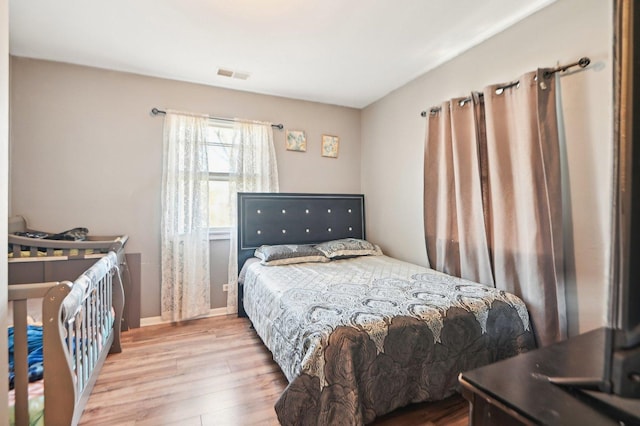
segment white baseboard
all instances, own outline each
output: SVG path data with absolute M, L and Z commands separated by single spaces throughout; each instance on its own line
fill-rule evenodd
M 173 321 L 163 320 L 162 321 L 161 316 L 154 317 L 148 317 L 140 319 L 140 327 L 153 326 L 151 325 L 168 324 Z M 199 318 L 213 317 L 218 316 L 227 315 L 227 307 L 222 307 L 220 308 L 215 308 L 210 310 L 208 315 L 203 316 Z

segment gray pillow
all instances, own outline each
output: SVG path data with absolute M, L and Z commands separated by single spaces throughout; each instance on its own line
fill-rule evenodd
M 255 250 L 254 256 L 261 259 L 261 264 L 271 266 L 310 262 L 328 262 L 329 260 L 322 252 L 309 245 L 263 245 Z
M 334 240 L 315 245 L 314 247 L 324 254 L 327 257 L 331 259 L 337 259 L 349 257 L 368 255 L 382 255 L 383 253 L 379 247 L 365 240 L 350 238 L 345 238 L 347 239 Z

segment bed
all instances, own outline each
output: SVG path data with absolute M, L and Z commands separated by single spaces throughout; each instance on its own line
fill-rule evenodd
M 139 276 L 131 274 L 125 251 L 125 247 L 128 241 L 128 235 L 114 236 L 96 236 L 87 234 L 85 239 L 76 241 L 66 240 L 51 240 L 39 238 L 33 238 L 15 234 L 54 234 L 29 228 L 24 217 L 16 215 L 8 218 L 8 284 L 19 284 L 73 280 L 95 263 L 99 259 L 112 251 L 116 253 L 125 291 L 129 302 L 123 315 L 122 324 L 123 330 L 139 326 L 139 298 Z M 139 257 L 132 255 L 136 262 L 133 266 L 135 271 L 139 270 Z
M 358 195 L 240 193 L 238 199 L 238 265 L 240 272 L 238 294 L 239 315 L 246 315 L 290 382 L 274 407 L 282 425 L 321 424 L 365 424 L 384 414 L 411 403 L 443 399 L 457 391 L 459 373 L 532 349 L 535 345 L 527 310 L 521 300 L 511 294 L 385 256 L 379 248 L 365 239 L 364 196 Z M 310 245 L 332 260 L 315 259 L 313 250 L 307 253 Z M 301 263 L 290 259 L 299 255 L 306 261 Z
M 23 425 L 73 425 L 77 424 L 102 366 L 108 353 L 120 352 L 120 324 L 124 302 L 124 294 L 117 252 L 111 251 L 102 256 L 73 282 L 52 282 L 8 285 L 8 294 L 12 307 L 9 350 L 13 376 L 13 388 L 9 395 L 10 424 Z M 29 365 L 34 353 L 28 349 L 42 347 L 44 380 L 29 382 L 29 376 L 33 375 Z M 28 309 L 28 300 L 42 300 L 41 311 L 33 312 Z M 32 318 L 41 315 L 42 326 L 28 324 Z M 38 334 L 42 337 L 36 342 L 32 336 Z

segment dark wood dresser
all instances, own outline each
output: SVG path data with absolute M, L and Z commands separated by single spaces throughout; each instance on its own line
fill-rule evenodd
M 470 424 L 474 426 L 491 425 L 528 425 L 532 424 L 596 426 L 601 425 L 640 425 L 640 399 L 627 399 L 605 394 L 558 386 L 548 381 L 548 377 L 602 377 L 604 362 L 604 345 L 606 329 L 602 328 L 572 338 L 567 341 L 536 350 L 490 365 L 460 374 L 459 378 L 463 395 L 470 403 Z

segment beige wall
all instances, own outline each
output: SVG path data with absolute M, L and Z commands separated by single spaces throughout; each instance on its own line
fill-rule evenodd
M 201 112 L 224 117 L 237 117 L 283 123 L 286 129 L 304 130 L 307 134 L 308 148 L 306 153 L 285 151 L 284 132 L 274 131 L 282 192 L 321 192 L 360 193 L 360 110 L 301 101 L 59 63 L 11 57 L 12 188 L 11 194 L 12 214 L 24 214 L 32 228 L 48 230 L 59 230 L 86 225 L 94 235 L 129 234 L 128 251 L 142 253 L 142 300 L 141 313 L 143 318 L 159 315 L 160 288 L 159 241 L 163 118 L 149 115 L 152 107 Z M 216 257 L 212 270 L 217 288 L 212 289 L 215 305 L 221 301 L 220 277 L 226 270 L 225 242 L 220 248 L 215 241 L 213 251 Z M 339 159 L 322 158 L 320 154 L 320 137 L 324 133 L 341 136 Z
M 56 230 L 80 225 L 89 227 L 93 234 L 127 233 L 131 236 L 130 251 L 143 253 L 142 316 L 149 317 L 159 315 L 159 224 L 162 118 L 148 115 L 153 106 L 280 122 L 290 129 L 306 130 L 309 142 L 308 153 L 286 152 L 282 132 L 275 132 L 282 192 L 364 192 L 367 200 L 367 232 L 370 239 L 378 243 L 390 254 L 422 265 L 427 263 L 423 236 L 422 205 L 423 145 L 426 121 L 419 116 L 419 112 L 446 99 L 464 94 L 492 83 L 509 81 L 538 66 L 551 66 L 589 56 L 594 62 L 587 71 L 564 74 L 559 80 L 563 127 L 561 131 L 566 151 L 567 211 L 571 214 L 566 227 L 568 292 L 572 335 L 606 323 L 612 159 L 612 114 L 611 3 L 598 0 L 559 0 L 553 5 L 397 90 L 362 111 L 357 110 L 44 61 L 11 58 L 12 162 L 10 204 L 12 213 L 26 215 L 32 227 Z M 219 287 L 224 278 L 226 241 L 213 241 L 212 246 L 213 304 L 218 307 L 225 298 Z M 322 132 L 341 136 L 340 157 L 336 160 L 321 158 L 319 140 Z
M 612 153 L 612 3 L 599 0 L 559 0 L 554 4 L 397 90 L 365 109 L 362 116 L 362 189 L 367 198 L 367 235 L 392 255 L 423 265 L 427 264 L 423 227 L 423 156 L 426 121 L 418 113 L 452 97 L 463 96 L 488 84 L 512 81 L 525 72 L 536 68 L 572 62 L 583 56 L 589 56 L 593 62 L 585 72 L 571 72 L 561 76 L 559 89 L 563 127 L 561 131 L 566 147 L 567 210 L 572 216 L 565 229 L 568 242 L 566 253 L 571 334 L 605 325 L 609 277 Z
M 9 12 L 7 0 L 0 0 L 0 171 L 0 217 L 6 217 L 8 210 L 8 174 L 9 164 L 8 160 L 9 148 L 9 33 L 8 18 Z M 3 261 L 0 265 L 0 329 L 6 329 L 7 307 L 7 263 Z M 6 393 L 2 391 L 0 401 L 0 424 L 8 424 L 8 414 L 7 410 L 8 402 Z M 8 365 L 7 339 L 0 339 L 0 365 Z M 0 247 L 7 247 L 7 223 L 2 223 L 0 227 Z

